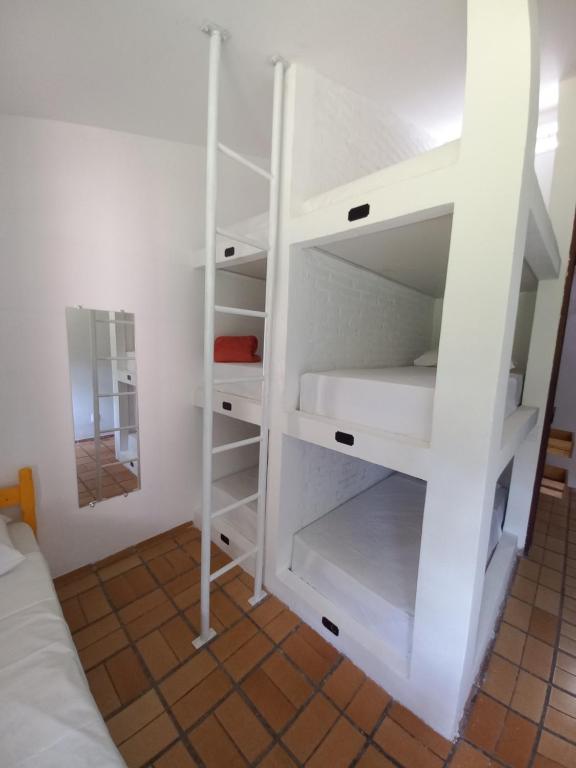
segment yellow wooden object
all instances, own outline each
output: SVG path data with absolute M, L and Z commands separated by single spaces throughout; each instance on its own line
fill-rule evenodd
M 21 512 L 22 521 L 28 524 L 36 534 L 35 494 L 31 468 L 23 468 L 19 470 L 19 485 L 0 488 L 0 508 L 15 507 L 19 507 Z

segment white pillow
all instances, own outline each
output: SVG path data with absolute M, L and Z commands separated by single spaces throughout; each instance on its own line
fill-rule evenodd
M 437 366 L 438 360 L 438 349 L 434 350 L 430 350 L 426 352 L 416 359 L 414 361 L 414 366 L 433 367 Z
M 11 570 L 23 561 L 24 557 L 14 546 L 10 537 L 7 526 L 6 518 L 0 515 L 0 576 Z

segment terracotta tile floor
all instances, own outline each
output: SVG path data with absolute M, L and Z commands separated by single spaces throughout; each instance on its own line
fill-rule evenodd
M 96 701 L 128 765 L 161 768 L 258 766 L 281 768 L 292 766 L 382 768 L 489 768 L 493 766 L 549 768 L 576 767 L 576 523 L 568 503 L 541 498 L 531 557 L 520 559 L 489 661 L 473 696 L 461 738 L 454 744 L 447 742 L 389 696 L 272 596 L 253 609 L 246 603 L 252 588 L 252 579 L 237 567 L 223 576 L 214 586 L 212 597 L 213 625 L 219 636 L 198 652 L 191 646 L 199 625 L 199 532 L 188 524 L 56 581 L 57 590 Z M 214 570 L 227 562 L 227 557 L 214 548 Z
M 79 502 L 80 508 L 95 500 L 96 488 L 96 468 L 94 440 L 84 440 L 76 442 L 75 447 Z M 117 464 L 117 465 L 103 469 L 101 482 L 102 496 L 105 500 L 138 489 L 138 478 L 125 465 Z M 101 461 L 104 465 L 116 461 L 113 436 L 101 438 Z

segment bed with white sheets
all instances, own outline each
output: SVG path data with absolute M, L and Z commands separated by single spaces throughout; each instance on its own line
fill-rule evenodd
M 11 571 L 0 576 L 0 765 L 4 768 L 119 768 L 126 765 L 111 738 L 92 696 L 72 639 L 60 607 L 45 560 L 38 549 L 32 530 L 25 523 L 12 523 L 7 527 L 14 546 L 24 555 L 24 560 Z
M 371 427 L 429 442 L 431 436 L 433 405 L 436 377 L 436 367 L 406 366 L 368 369 L 335 370 L 302 374 L 301 378 L 300 395 L 300 410 L 306 413 Z M 506 397 L 505 418 L 514 412 L 521 402 L 523 379 L 522 374 L 510 373 Z
M 426 490 L 426 482 L 398 473 L 392 474 L 297 532 L 294 537 L 291 570 L 299 577 L 361 624 L 382 637 L 395 650 L 405 655 L 410 647 L 415 607 L 422 527 Z M 488 554 L 489 559 L 500 538 L 506 503 L 506 490 L 499 487 L 496 493 Z

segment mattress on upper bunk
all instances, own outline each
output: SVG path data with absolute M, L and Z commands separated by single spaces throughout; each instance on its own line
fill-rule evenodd
M 415 604 L 423 514 L 426 492 L 426 482 L 395 473 L 299 531 L 294 537 L 292 571 L 360 623 L 386 638 L 391 645 L 405 655 L 410 643 Z
M 213 374 L 215 379 L 230 379 L 244 377 L 261 377 L 263 374 L 263 367 L 261 363 L 214 363 L 214 367 Z M 262 384 L 261 382 L 238 382 L 234 383 L 217 384 L 217 390 L 224 393 L 260 400 Z
M 254 494 L 258 489 L 258 465 L 228 475 L 213 482 L 213 508 L 215 512 L 241 499 Z M 215 523 L 219 520 L 227 524 L 251 542 L 256 542 L 256 516 L 257 502 L 253 501 L 227 513 L 220 518 L 216 518 Z
M 338 370 L 303 374 L 301 378 L 300 397 L 300 410 L 308 413 L 360 424 L 426 441 L 430 440 L 431 435 L 433 404 L 436 379 L 436 367 L 405 366 L 370 369 Z M 517 408 L 521 401 L 523 378 L 521 374 L 510 374 L 507 391 L 505 417 L 509 416 Z

